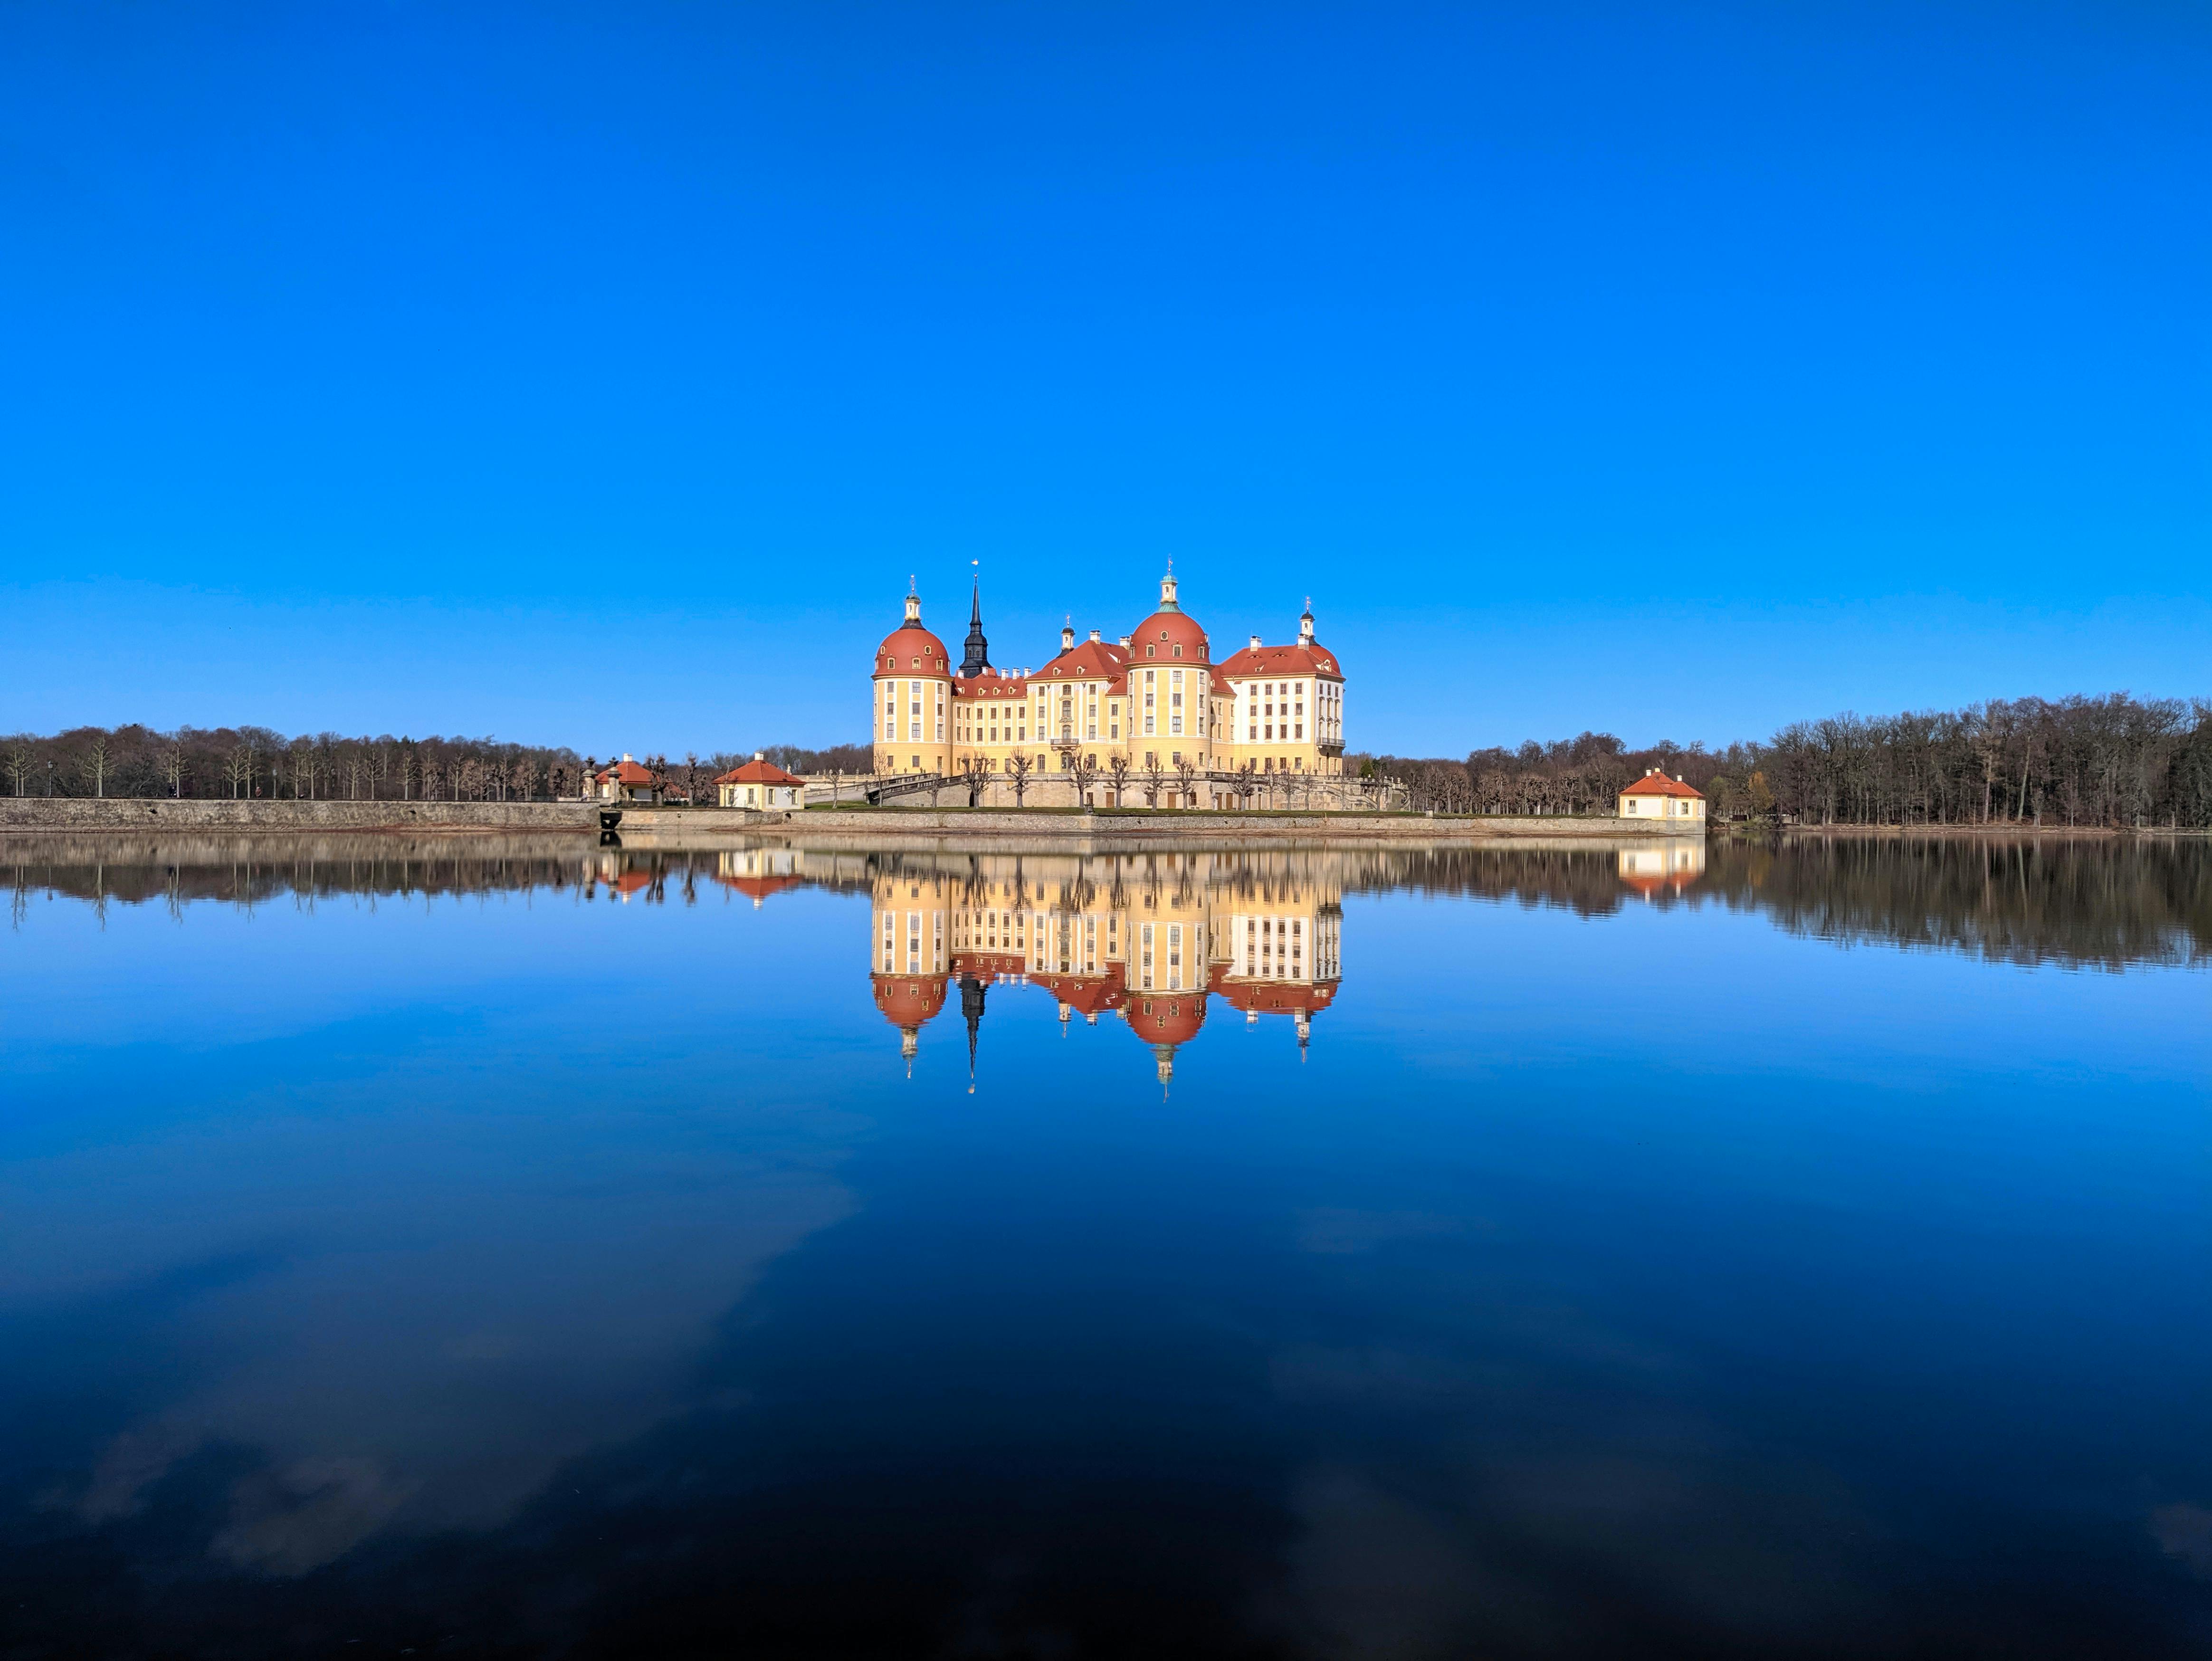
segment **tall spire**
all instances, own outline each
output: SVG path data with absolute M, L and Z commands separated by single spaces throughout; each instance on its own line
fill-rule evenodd
M 970 1078 L 969 1092 L 973 1094 L 975 1069 L 979 1025 L 985 1009 L 986 986 L 981 977 L 972 975 L 963 975 L 959 981 L 963 1013 L 967 1025 Z
M 1167 563 L 1167 570 L 1161 581 L 1161 595 L 1159 609 L 1163 611 L 1174 612 L 1180 610 L 1177 596 L 1177 581 L 1173 573 L 1173 564 L 1171 557 Z
M 988 641 L 984 632 L 980 607 L 980 575 L 975 577 L 971 605 L 971 624 L 966 638 L 963 661 L 958 672 L 962 678 L 972 678 L 987 672 L 990 667 L 988 652 Z

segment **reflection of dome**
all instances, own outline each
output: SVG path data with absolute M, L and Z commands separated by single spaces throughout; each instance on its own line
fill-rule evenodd
M 875 1001 L 886 1020 L 901 1031 L 901 1053 L 910 1062 L 918 1050 L 918 1029 L 940 1012 L 945 1001 L 947 977 L 939 975 L 916 977 L 872 975 Z
M 919 1028 L 942 1011 L 946 995 L 946 977 L 940 975 L 912 977 L 887 975 L 872 976 L 876 1005 L 890 1024 L 903 1028 Z
M 1161 608 L 1145 619 L 1131 636 L 1130 651 L 1132 664 L 1151 660 L 1207 661 L 1207 642 L 1205 632 L 1194 619 L 1182 611 L 1176 599 L 1176 581 L 1171 575 L 1163 579 Z
M 1159 1080 L 1164 1085 L 1171 1079 L 1175 1049 L 1195 1036 L 1204 1022 L 1206 993 L 1200 990 L 1145 995 L 1132 997 L 1122 1006 L 1122 1016 L 1140 1039 L 1152 1047 L 1156 1056 Z

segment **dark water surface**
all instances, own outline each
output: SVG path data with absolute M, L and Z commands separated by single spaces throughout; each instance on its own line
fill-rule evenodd
M 0 843 L 15 904 L 0 968 L 0 1656 L 2186 1656 L 2212 1648 L 2211 859 L 2198 843 L 1859 843 L 1488 855 L 1196 849 L 1120 857 L 603 851 L 555 840 Z

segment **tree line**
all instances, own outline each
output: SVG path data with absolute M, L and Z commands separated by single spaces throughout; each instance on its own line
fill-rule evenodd
M 1656 767 L 1705 793 L 1715 818 L 1838 824 L 2207 828 L 2212 825 L 2212 701 L 2147 700 L 2113 696 L 1994 700 L 1960 709 L 1869 717 L 1850 713 L 1790 724 L 1763 742 L 1737 742 L 1718 751 L 1665 741 L 1635 750 L 1608 733 L 1473 751 L 1462 759 L 1353 754 L 1346 770 L 1402 784 L 1416 810 L 1540 815 L 1610 813 L 1620 789 Z M 347 737 L 330 732 L 288 738 L 266 727 L 155 729 L 137 725 L 0 739 L 0 787 L 15 795 L 383 800 L 520 800 L 575 795 L 598 758 L 572 750 L 458 737 Z M 750 751 L 645 759 L 670 795 L 710 800 L 712 779 L 750 758 Z M 855 744 L 815 749 L 783 744 L 763 747 L 767 758 L 794 774 L 869 773 L 872 747 Z
M 580 795 L 586 776 L 611 762 L 563 746 L 528 745 L 486 738 L 344 735 L 331 732 L 288 737 L 271 728 L 252 726 L 160 730 L 133 723 L 112 729 L 86 726 L 49 735 L 21 733 L 0 739 L 0 787 L 11 795 L 126 798 L 496 801 L 550 800 Z M 712 799 L 711 780 L 753 757 L 749 750 L 684 757 L 647 757 L 643 762 L 672 794 L 702 801 Z M 766 758 L 794 773 L 868 772 L 872 747 L 861 743 L 816 749 L 782 744 L 765 747 Z
M 2212 700 L 2142 700 L 2116 693 L 2104 697 L 1997 699 L 1952 711 L 1913 711 L 1874 718 L 1850 713 L 1790 724 L 1764 742 L 1738 742 L 1717 751 L 1665 741 L 1633 751 L 1613 734 L 1586 732 L 1571 739 L 1474 751 L 1462 760 L 1376 756 L 1364 764 L 1407 787 L 1417 808 L 1474 813 L 1609 813 L 1620 790 L 1653 767 L 1680 778 L 1708 796 L 1714 818 L 1837 825 L 2193 828 L 2212 827 Z
M 135 798 L 489 801 L 540 800 L 578 793 L 583 769 L 574 750 L 457 737 L 349 737 L 334 733 L 287 737 L 271 728 L 251 726 L 159 730 L 133 724 L 111 729 L 86 726 L 49 736 L 18 734 L 0 740 L 0 782 L 9 794 Z

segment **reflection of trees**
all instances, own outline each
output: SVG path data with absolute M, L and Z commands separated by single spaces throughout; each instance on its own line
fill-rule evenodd
M 1998 961 L 2117 966 L 2137 962 L 2197 963 L 2212 957 L 2212 846 L 2190 839 L 1911 840 L 1894 837 L 1753 844 L 1712 839 L 1702 875 L 1649 897 L 1657 905 L 1713 904 L 1768 915 L 1780 928 L 1820 939 L 1954 948 Z M 707 851 L 579 849 L 575 838 L 549 835 L 453 837 L 337 834 L 302 837 L 84 836 L 23 837 L 0 845 L 0 870 L 20 923 L 28 894 L 43 891 L 106 905 L 162 903 L 178 916 L 196 901 L 252 906 L 276 897 L 394 897 L 587 889 L 616 882 L 645 904 L 712 897 L 720 855 Z M 1616 849 L 1564 844 L 1553 848 L 1284 849 L 1111 854 L 806 853 L 799 879 L 808 885 L 862 892 L 883 877 L 934 885 L 938 893 L 977 906 L 1006 879 L 1025 907 L 1054 894 L 1058 910 L 1081 913 L 1100 900 L 1121 911 L 1146 895 L 1194 910 L 1200 893 L 1267 902 L 1290 887 L 1356 894 L 1401 891 L 1558 906 L 1587 917 L 1648 902 L 1621 881 Z
M 1823 939 L 1942 947 L 2017 964 L 2050 961 L 2116 968 L 2130 962 L 2195 963 L 2212 956 L 2212 847 L 2193 840 L 1794 839 L 1777 846 L 1711 840 L 1703 876 L 1656 904 L 1717 904 L 1768 914 L 1782 928 Z M 1346 892 L 1403 890 L 1559 905 L 1589 916 L 1643 901 L 1620 885 L 1612 850 L 1562 848 L 1557 850 L 1386 850 L 1350 856 L 1341 881 Z

